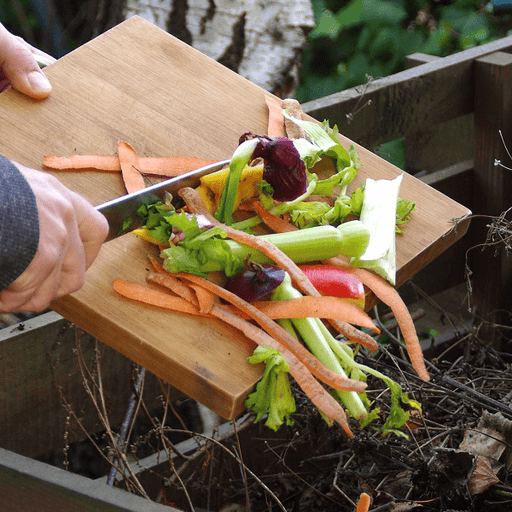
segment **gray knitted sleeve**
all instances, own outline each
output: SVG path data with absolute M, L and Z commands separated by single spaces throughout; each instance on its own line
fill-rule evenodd
M 38 248 L 39 236 L 39 224 L 38 213 L 35 196 L 30 186 L 16 166 L 5 158 L 0 156 L 0 291 L 5 288 L 21 275 L 31 262 Z

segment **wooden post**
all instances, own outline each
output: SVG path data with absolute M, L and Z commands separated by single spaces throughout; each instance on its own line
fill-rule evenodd
M 512 150 L 512 55 L 500 51 L 475 60 L 474 71 L 474 97 L 475 145 L 474 174 L 474 214 L 498 216 L 512 205 L 512 172 L 495 163 L 499 160 L 504 166 L 512 167 L 512 161 L 508 155 L 506 145 Z M 477 315 L 487 321 L 500 323 L 504 320 L 501 311 L 510 310 L 511 302 L 510 285 L 512 278 L 512 258 L 506 254 L 505 246 L 501 243 L 494 246 L 487 246 L 482 250 L 473 248 L 470 266 L 473 276 L 474 305 Z M 474 218 L 473 245 L 485 244 L 490 219 L 481 219 Z M 500 130 L 503 135 L 504 143 L 500 136 Z
M 474 126 L 473 112 L 442 122 L 429 123 L 422 126 L 420 130 L 407 133 L 404 140 L 405 150 L 405 160 L 406 170 L 413 174 L 424 171 L 430 173 L 447 168 L 474 158 L 473 130 Z M 433 62 L 441 62 L 443 58 L 421 53 L 414 53 L 406 58 L 406 69 L 410 69 L 416 66 Z M 470 203 L 464 205 L 470 207 Z

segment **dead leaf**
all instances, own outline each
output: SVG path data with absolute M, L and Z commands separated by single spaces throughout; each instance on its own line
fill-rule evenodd
M 489 458 L 482 456 L 477 456 L 476 462 L 476 466 L 468 482 L 468 489 L 471 495 L 475 495 L 484 492 L 495 484 L 500 482 L 499 478 L 496 475 L 497 471 L 493 468 Z
M 512 422 L 504 418 L 500 413 L 494 414 L 490 414 L 485 411 L 476 428 L 467 430 L 461 443 L 459 449 L 476 456 L 475 467 L 468 481 L 468 490 L 473 495 L 481 493 L 488 489 L 500 481 L 497 474 L 503 465 L 498 462 L 505 450 L 507 445 L 507 434 L 511 433 Z

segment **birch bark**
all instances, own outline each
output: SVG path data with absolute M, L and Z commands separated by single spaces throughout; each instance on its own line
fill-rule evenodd
M 167 31 L 261 87 L 282 97 L 292 97 L 297 87 L 301 55 L 307 43 L 307 33 L 314 27 L 314 20 L 311 0 L 127 0 L 122 14 L 125 19 L 133 15 L 138 15 Z

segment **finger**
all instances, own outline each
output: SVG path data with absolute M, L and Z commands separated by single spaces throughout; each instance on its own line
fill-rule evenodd
M 88 269 L 97 256 L 108 234 L 108 223 L 105 217 L 100 213 L 87 201 L 82 197 L 77 194 L 73 196 L 73 205 L 75 212 L 79 235 L 84 249 L 85 261 L 85 268 Z
M 48 307 L 51 300 L 55 295 L 60 285 L 60 264 L 50 272 L 36 282 L 31 280 L 30 287 L 24 286 L 24 283 L 14 286 L 9 287 L 0 292 L 0 311 L 5 312 L 37 312 L 42 311 Z
M 35 56 L 42 57 L 41 61 L 43 61 L 48 65 L 53 63 L 57 60 L 52 56 L 45 52 L 35 47 L 24 41 L 24 45 L 25 44 L 29 47 L 31 51 Z
M 5 76 L 14 88 L 27 95 L 35 99 L 42 99 L 47 97 L 51 91 L 51 85 L 37 63 L 30 46 L 21 39 L 13 35 L 2 25 L 0 25 L 0 65 Z

